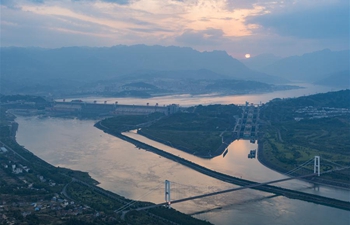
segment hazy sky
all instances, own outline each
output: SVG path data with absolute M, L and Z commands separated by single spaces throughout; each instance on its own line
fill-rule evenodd
M 121 44 L 125 45 L 142 44 L 167 46 L 171 45 L 191 47 L 199 51 L 225 50 L 234 57 L 242 58 L 246 52 L 253 56 L 262 53 L 271 53 L 281 56 L 295 55 L 327 48 L 334 50 L 349 49 L 349 0 L 199 0 L 1 0 L 1 46 L 35 46 L 53 48 L 68 46 L 111 46 Z

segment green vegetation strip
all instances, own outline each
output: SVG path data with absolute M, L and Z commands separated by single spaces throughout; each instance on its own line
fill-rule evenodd
M 235 138 L 233 131 L 236 122 L 236 118 L 242 114 L 242 110 L 237 106 L 233 105 L 215 105 L 190 107 L 181 112 L 170 115 L 165 117 L 158 114 L 151 114 L 147 116 L 118 116 L 103 120 L 99 124 L 107 128 L 114 132 L 120 132 L 132 129 L 141 129 L 137 131 L 142 135 L 167 145 L 201 157 L 211 158 L 221 154 L 225 149 Z

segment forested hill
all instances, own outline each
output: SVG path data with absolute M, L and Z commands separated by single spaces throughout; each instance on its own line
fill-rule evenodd
M 330 74 L 335 73 L 349 69 L 349 50 L 337 51 L 332 51 L 328 49 L 324 49 L 324 50 L 308 53 L 301 56 L 292 56 L 278 60 L 273 63 L 262 68 L 259 71 L 269 74 L 282 77 L 286 79 L 292 80 L 296 80 L 310 82 L 314 82 L 327 77 L 329 73 Z
M 261 127 L 259 160 L 264 164 L 278 171 L 283 172 L 289 171 L 304 162 L 317 155 L 324 159 L 335 162 L 339 165 L 346 166 L 350 166 L 350 89 L 340 91 L 301 97 L 292 99 L 275 99 L 262 106 L 260 111 Z M 350 169 L 336 173 L 332 173 L 322 176 L 322 180 L 316 180 L 319 182 L 346 187 L 350 187 Z M 321 171 L 331 170 L 335 165 L 325 164 L 323 160 Z
M 269 120 L 273 121 L 290 120 L 294 120 L 296 116 L 300 116 L 300 110 L 306 107 L 313 108 L 325 108 L 350 109 L 350 89 L 335 92 L 331 92 L 300 97 L 296 98 L 280 99 L 281 98 L 274 99 L 269 102 L 262 107 L 262 117 Z

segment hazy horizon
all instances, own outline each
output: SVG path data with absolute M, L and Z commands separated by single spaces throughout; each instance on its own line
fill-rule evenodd
M 224 50 L 219 50 L 215 49 L 211 50 L 198 50 L 192 47 L 188 46 L 165 45 L 160 45 L 154 44 L 156 45 L 140 44 L 129 44 L 131 45 L 123 44 L 116 44 L 118 45 L 106 46 L 88 46 L 80 45 L 82 46 L 77 45 L 67 46 L 55 47 L 51 47 L 29 46 L 0 46 L 0 48 L 26 48 L 30 49 L 31 48 L 36 49 L 34 48 L 49 50 L 59 49 L 70 48 L 111 48 L 121 46 L 131 47 L 132 46 L 142 46 L 142 45 L 150 47 L 158 46 L 163 47 L 177 47 L 186 49 L 187 48 L 197 51 L 201 53 L 207 52 L 212 53 L 210 52 L 220 51 L 225 52 L 230 56 L 233 58 L 240 60 L 246 61 L 250 58 L 268 56 L 273 56 L 281 58 L 279 59 L 295 56 L 303 56 L 303 55 L 312 53 L 316 52 L 320 52 L 325 50 L 329 50 L 333 52 L 349 51 L 350 47 L 346 49 L 339 50 L 335 50 L 328 48 L 326 48 L 315 50 L 311 52 L 307 51 L 303 52 L 301 52 L 298 54 L 286 56 L 285 57 L 275 54 L 271 52 L 266 52 L 256 55 L 252 55 L 248 53 L 247 54 L 251 55 L 247 59 L 244 54 L 243 56 L 235 57 Z

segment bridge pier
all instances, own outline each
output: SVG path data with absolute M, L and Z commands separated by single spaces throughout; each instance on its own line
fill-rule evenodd
M 320 175 L 320 156 L 315 156 L 314 161 L 314 174 L 316 174 L 316 172 L 319 177 Z
M 170 191 L 170 182 L 169 180 L 165 180 L 165 200 L 168 205 L 169 208 L 171 208 L 171 200 L 170 196 L 171 192 Z

